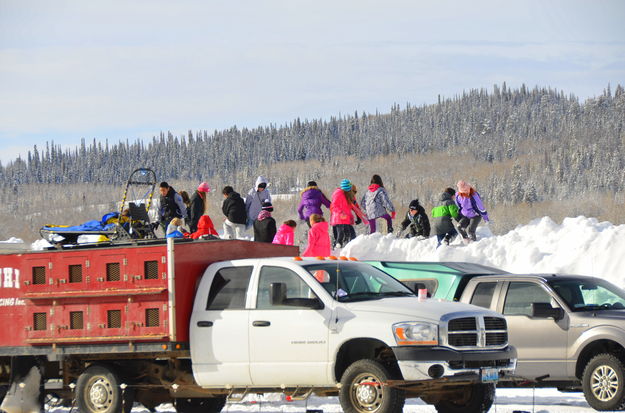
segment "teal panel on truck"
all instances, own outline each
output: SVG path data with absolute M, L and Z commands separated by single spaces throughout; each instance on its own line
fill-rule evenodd
M 486 275 L 504 274 L 508 272 L 499 269 L 478 264 L 462 262 L 426 262 L 394 261 L 364 261 L 384 271 L 405 284 L 413 290 L 420 288 L 427 288 L 428 294 L 435 298 L 450 300 L 457 300 L 468 281 L 475 276 Z

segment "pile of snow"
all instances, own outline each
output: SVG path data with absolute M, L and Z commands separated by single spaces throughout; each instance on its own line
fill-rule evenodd
M 14 237 L 12 237 L 7 240 L 1 241 L 0 240 L 0 244 L 23 244 L 24 242 L 22 239 Z
M 608 222 L 600 222 L 596 219 L 581 216 L 576 218 L 565 218 L 562 224 L 558 224 L 548 217 L 535 220 L 526 225 L 519 226 L 505 235 L 494 236 L 486 225 L 478 229 L 478 241 L 465 246 L 458 238 L 449 246 L 436 247 L 436 236 L 425 240 L 411 239 L 399 239 L 391 234 L 386 235 L 376 234 L 359 236 L 340 251 L 343 255 L 366 259 L 405 261 L 463 261 L 486 265 L 517 273 L 560 273 L 590 275 L 606 279 L 625 288 L 625 225 L 614 225 Z

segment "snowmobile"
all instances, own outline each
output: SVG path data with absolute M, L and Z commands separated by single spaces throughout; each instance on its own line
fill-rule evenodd
M 155 239 L 154 226 L 150 221 L 149 212 L 151 207 L 156 183 L 156 173 L 150 168 L 138 168 L 131 173 L 126 183 L 122 199 L 118 211 L 107 213 L 99 220 L 93 220 L 77 226 L 53 225 L 46 225 L 39 230 L 42 238 L 59 248 L 78 244 L 79 236 L 91 235 L 96 243 L 126 243 L 130 241 Z

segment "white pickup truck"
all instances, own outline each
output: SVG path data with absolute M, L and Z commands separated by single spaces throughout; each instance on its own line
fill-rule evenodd
M 82 413 L 129 413 L 135 401 L 152 410 L 162 403 L 173 403 L 178 413 L 208 413 L 221 411 L 227 401 L 235 401 L 249 393 L 281 393 L 298 400 L 312 395 L 338 395 L 344 412 L 401 412 L 406 397 L 418 397 L 436 406 L 439 412 L 481 412 L 489 409 L 493 401 L 495 381 L 515 370 L 517 352 L 509 346 L 506 320 L 498 313 L 472 305 L 420 298 L 388 274 L 370 265 L 341 258 L 314 259 L 297 257 L 297 248 L 238 240 L 192 241 L 170 239 L 166 244 L 158 240 L 137 245 L 1 254 L 0 326 L 0 409 L 10 413 L 43 410 L 43 388 L 67 405 L 75 404 Z
M 517 352 L 508 344 L 505 318 L 497 313 L 470 305 L 419 298 L 405 286 L 385 273 L 369 265 L 351 261 L 291 257 L 238 260 L 214 263 L 207 268 L 198 288 L 190 322 L 190 343 L 193 375 L 198 387 L 217 393 L 282 392 L 294 395 L 338 395 L 344 412 L 401 412 L 406 397 L 419 397 L 435 406 L 439 412 L 480 412 L 489 410 L 494 398 L 494 383 L 503 375 L 514 372 Z

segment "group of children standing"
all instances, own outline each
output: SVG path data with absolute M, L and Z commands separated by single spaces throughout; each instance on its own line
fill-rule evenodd
M 302 192 L 297 211 L 300 220 L 308 225 L 308 245 L 302 256 L 330 256 L 332 248 L 343 247 L 357 236 L 353 226 L 362 223 L 369 226 L 369 233 L 377 232 L 376 220 L 381 218 L 386 222 L 388 234 L 393 232 L 393 221 L 396 217 L 396 211 L 379 175 L 374 175 L 359 203 L 357 199 L 357 187 L 349 179 L 343 179 L 328 199 L 315 182 L 310 180 Z M 254 241 L 293 245 L 295 240 L 294 234 L 297 223 L 293 220 L 287 220 L 277 228 L 276 221 L 271 215 L 273 208 L 267 180 L 260 175 L 244 200 L 231 186 L 224 187 L 222 209 L 225 219 L 223 226 L 225 239 L 241 239 L 249 228 L 253 228 Z M 481 220 L 490 221 L 478 192 L 466 182 L 458 181 L 457 190 L 447 187 L 440 196 L 439 204 L 430 211 L 439 247 L 442 243 L 449 244 L 459 233 L 465 242 L 476 241 L 476 229 Z M 195 238 L 217 236 L 213 223 L 206 213 L 206 195 L 211 187 L 203 181 L 190 199 L 185 193 L 177 194 L 164 181 L 161 185 L 161 222 L 167 220 L 173 207 L 175 217 L 169 221 L 167 236 L 183 236 Z M 429 238 L 431 230 L 428 214 L 417 198 L 410 203 L 398 235 L 402 235 L 408 228 L 405 238 L 418 237 Z M 186 218 L 192 232 L 186 233 L 181 227 L 181 218 Z M 330 211 L 329 224 L 323 217 L 323 205 Z M 329 226 L 332 226 L 333 243 L 330 239 Z

